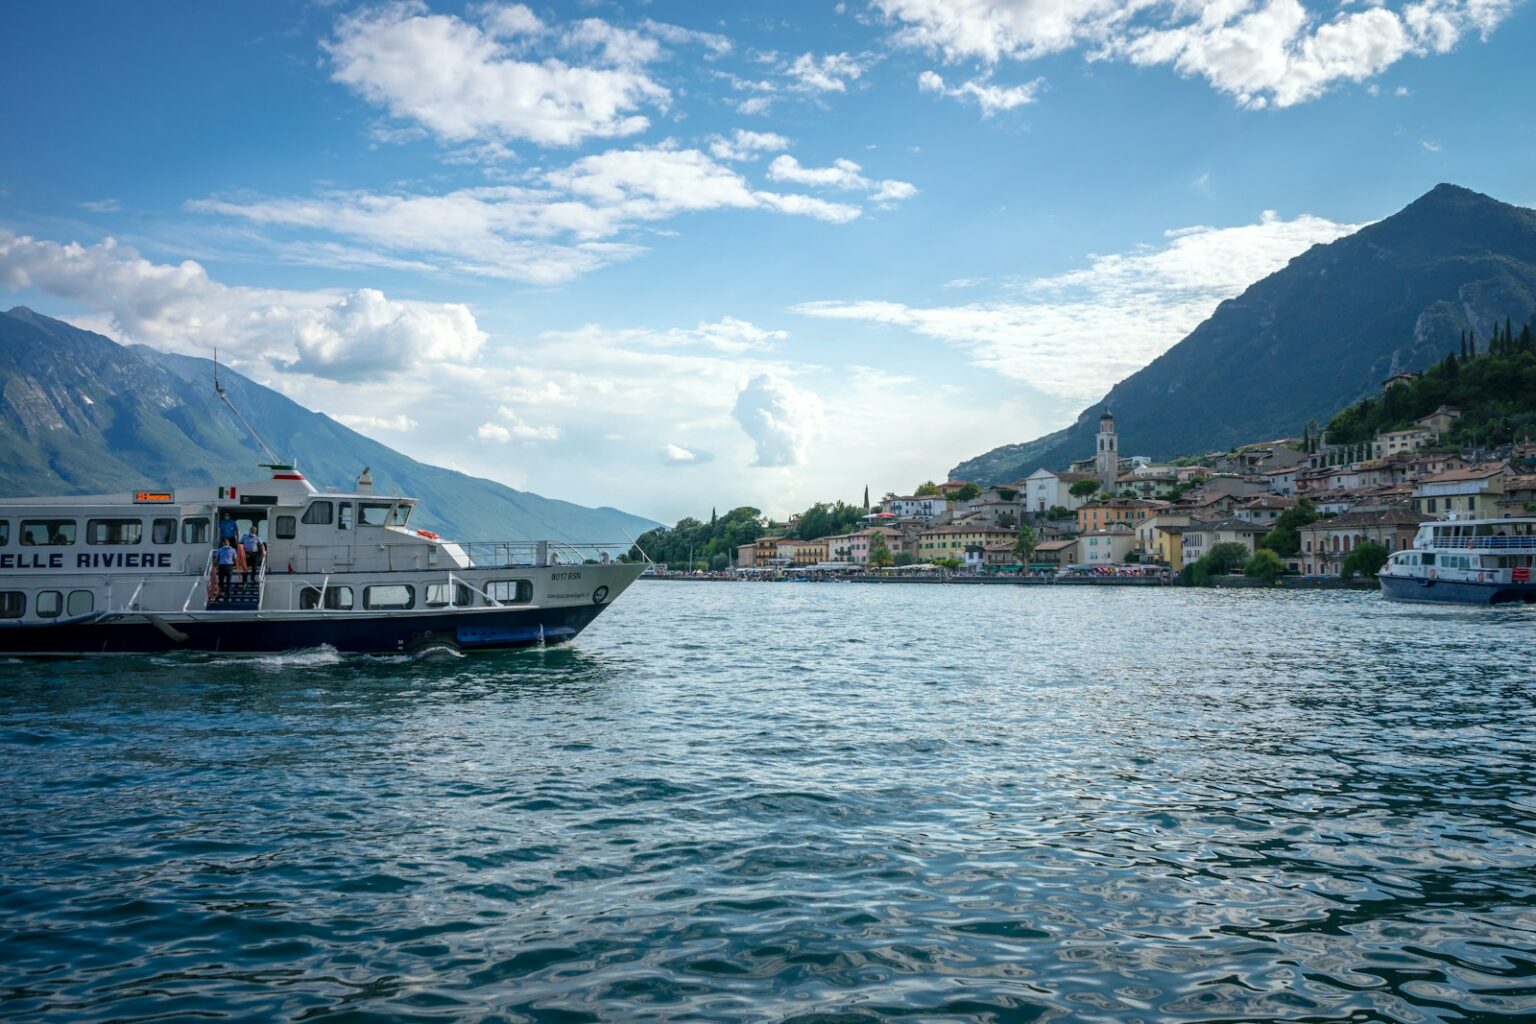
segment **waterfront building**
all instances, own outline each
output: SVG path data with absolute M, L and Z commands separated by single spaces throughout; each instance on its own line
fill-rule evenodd
M 1118 523 L 1123 524 L 1131 528 L 1159 510 L 1168 507 L 1168 502 L 1155 500 L 1114 498 L 1106 500 L 1091 502 L 1080 507 L 1077 511 L 1077 532 L 1082 534 Z
M 1448 471 L 1423 479 L 1414 493 L 1413 501 L 1415 510 L 1430 517 L 1443 517 L 1448 513 L 1455 513 L 1465 518 L 1494 517 L 1500 514 L 1498 504 L 1504 494 L 1503 480 L 1509 473 L 1508 463 L 1498 462 Z
M 1233 515 L 1237 518 L 1271 528 L 1282 513 L 1296 505 L 1296 499 L 1282 496 L 1266 494 L 1240 500 L 1233 510 Z
M 1064 566 L 1077 563 L 1078 539 L 1074 537 L 1043 541 L 1037 545 L 1031 564 Z
M 1187 511 L 1176 511 L 1170 508 L 1149 517 L 1136 525 L 1137 547 L 1143 562 L 1155 562 L 1167 565 L 1176 571 L 1183 566 L 1183 532 L 1192 520 Z
M 1183 530 L 1183 543 L 1182 560 L 1186 563 L 1196 561 L 1210 552 L 1216 545 L 1226 543 L 1238 543 L 1245 547 L 1250 556 L 1256 551 L 1258 542 L 1269 531 L 1267 527 L 1233 517 L 1211 522 L 1192 520 Z
M 1082 564 L 1094 566 L 1118 565 L 1124 563 L 1137 544 L 1137 533 L 1130 527 L 1122 523 L 1115 523 L 1107 527 L 1086 532 L 1078 540 L 1079 556 Z
M 949 500 L 942 496 L 927 495 L 923 496 L 889 496 L 883 502 L 883 511 L 894 513 L 900 519 L 934 519 L 944 514 L 949 508 Z
M 973 543 L 984 545 L 993 542 L 1014 541 L 1017 532 L 988 526 L 957 524 L 937 527 L 923 531 L 918 538 L 918 546 L 915 555 L 917 562 L 928 562 L 949 558 L 964 560 L 966 545 Z
M 823 556 L 819 561 L 863 565 L 868 563 L 870 548 L 876 534 L 884 537 L 887 549 L 893 557 L 909 550 L 905 537 L 900 530 L 887 527 L 876 527 L 847 534 L 831 536 L 824 539 L 826 545 Z
M 1359 545 L 1368 541 L 1381 544 L 1389 552 L 1409 549 L 1421 523 L 1435 518 L 1405 507 L 1395 507 L 1372 511 L 1353 511 L 1331 518 L 1318 520 L 1299 529 L 1302 571 L 1307 575 L 1340 575 L 1344 558 Z

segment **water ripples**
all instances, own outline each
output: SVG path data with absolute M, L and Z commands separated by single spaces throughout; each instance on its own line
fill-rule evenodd
M 506 1020 L 1443 1022 L 1536 1020 L 1536 768 L 1529 611 L 1426 610 L 1382 604 L 1372 595 L 675 584 L 641 584 L 573 647 L 482 657 L 342 658 L 326 650 L 255 659 L 174 658 L 5 665 L 0 713 L 0 1000 L 6 1020 Z

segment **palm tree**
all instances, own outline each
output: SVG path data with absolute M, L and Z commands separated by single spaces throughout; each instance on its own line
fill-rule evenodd
M 1031 562 L 1038 545 L 1038 539 L 1032 528 L 1027 524 L 1022 524 L 1019 529 L 1013 550 L 1021 565 L 1027 566 Z

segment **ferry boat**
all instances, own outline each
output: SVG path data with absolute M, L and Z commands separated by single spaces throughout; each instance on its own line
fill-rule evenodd
M 1410 549 L 1393 553 L 1378 575 L 1383 595 L 1392 600 L 1486 605 L 1523 602 L 1536 604 L 1536 517 L 1491 519 L 1447 519 L 1422 523 Z
M 576 636 L 641 574 L 644 564 L 618 562 L 621 545 L 544 542 L 453 542 L 411 525 L 416 499 L 375 493 L 366 468 L 352 490 L 318 490 L 294 466 L 273 463 L 270 478 L 224 486 L 0 501 L 0 655 L 143 653 L 173 651 L 270 652 L 328 645 L 342 652 L 404 652 L 437 645 L 470 651 L 564 642 Z M 254 525 L 267 545 L 267 556 L 248 581 L 219 587 L 215 553 L 229 517 L 240 537 Z

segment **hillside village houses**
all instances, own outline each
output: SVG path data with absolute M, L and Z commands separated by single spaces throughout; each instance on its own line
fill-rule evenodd
M 1536 513 L 1536 471 L 1536 445 L 1516 446 L 1501 460 L 1472 461 L 1466 454 L 1433 450 L 1441 435 L 1461 417 L 1459 409 L 1443 406 L 1405 430 L 1385 432 L 1365 444 L 1336 445 L 1321 435 L 1256 443 L 1169 466 L 1122 455 L 1114 418 L 1107 410 L 1100 418 L 1093 454 L 1060 471 L 1040 468 L 1012 484 L 982 488 L 947 480 L 934 495 L 888 495 L 864 514 L 860 530 L 809 540 L 788 536 L 789 525 L 737 550 L 736 568 L 746 570 L 865 568 L 880 543 L 897 564 L 954 564 L 977 570 L 1009 567 L 1044 572 L 1068 569 L 1093 572 L 1127 564 L 1156 565 L 1175 572 L 1223 543 L 1237 543 L 1251 553 L 1287 511 L 1305 497 L 1323 517 L 1299 530 L 1300 552 L 1284 560 L 1289 571 L 1307 575 L 1338 575 L 1347 554 L 1363 543 L 1376 542 L 1393 551 L 1409 547 L 1421 522 L 1447 515 L 1490 517 Z M 1038 542 L 1028 567 L 1019 566 L 1014 545 L 1021 522 L 1030 526 Z M 1097 484 L 1090 494 L 1084 480 Z

